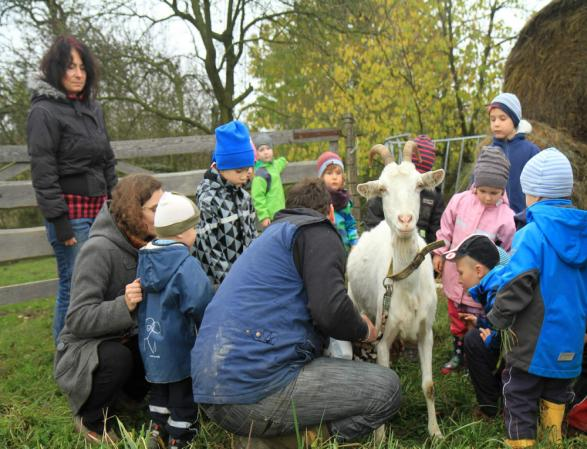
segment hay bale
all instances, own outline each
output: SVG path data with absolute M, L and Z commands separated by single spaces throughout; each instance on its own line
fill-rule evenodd
M 506 62 L 504 87 L 505 91 L 512 92 L 519 97 L 523 107 L 523 115 L 532 121 L 539 121 L 559 130 L 564 130 L 580 142 L 587 143 L 587 0 L 555 0 L 534 15 L 521 31 L 519 37 Z

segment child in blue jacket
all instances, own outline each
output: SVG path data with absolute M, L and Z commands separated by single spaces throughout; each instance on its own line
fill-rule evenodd
M 518 97 L 511 93 L 502 93 L 494 98 L 489 106 L 489 115 L 491 131 L 493 135 L 493 145 L 500 147 L 510 162 L 510 171 L 506 191 L 511 209 L 517 214 L 521 212 L 526 208 L 524 196 L 520 183 L 520 175 L 526 163 L 540 151 L 536 145 L 526 139 L 525 135 L 532 127 L 527 121 L 522 119 L 522 108 Z
M 199 211 L 192 201 L 183 196 L 167 192 L 160 199 L 155 213 L 154 222 L 157 238 L 140 250 L 137 275 L 140 279 L 145 298 L 139 305 L 138 313 L 139 333 L 139 344 L 147 381 L 151 383 L 149 409 L 152 420 L 148 447 L 167 447 L 173 449 L 186 447 L 197 433 L 197 407 L 193 402 L 190 372 L 190 352 L 196 338 L 196 325 L 200 324 L 206 307 L 213 295 L 212 287 L 199 261 L 190 255 L 196 236 L 195 227 L 199 219 Z
M 494 305 L 486 317 L 496 329 L 510 328 L 515 336 L 506 360 L 506 368 L 503 373 L 503 392 L 505 425 L 508 438 L 505 442 L 514 448 L 532 446 L 537 436 L 537 417 L 540 416 L 541 429 L 547 431 L 550 443 L 561 444 L 561 425 L 572 380 L 580 374 L 587 315 L 587 212 L 573 207 L 570 198 L 573 188 L 573 175 L 570 161 L 556 148 L 548 148 L 535 155 L 524 167 L 520 179 L 527 206 L 527 225 L 517 232 L 513 241 L 511 261 L 499 273 L 499 284 Z

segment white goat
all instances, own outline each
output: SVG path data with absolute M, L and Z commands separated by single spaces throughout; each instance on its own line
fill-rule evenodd
M 364 197 L 382 196 L 385 220 L 369 232 L 363 233 L 356 247 L 349 253 L 348 264 L 349 294 L 357 306 L 381 329 L 385 289 L 383 281 L 393 260 L 393 274 L 400 272 L 410 264 L 416 255 L 427 244 L 418 234 L 416 226 L 419 217 L 420 191 L 425 188 L 432 189 L 444 180 L 444 170 L 440 169 L 422 174 L 418 173 L 412 161 L 412 152 L 417 150 L 416 144 L 410 140 L 404 147 L 402 164 L 396 164 L 388 150 L 382 145 L 375 145 L 371 151 L 370 160 L 376 152 L 384 158 L 385 166 L 378 180 L 358 185 L 357 190 Z M 422 375 L 422 387 L 426 400 L 428 416 L 428 430 L 431 436 L 443 437 L 436 419 L 432 373 L 433 324 L 437 305 L 437 298 L 431 258 L 428 254 L 423 263 L 406 278 L 395 282 L 382 338 L 376 347 L 378 364 L 389 368 L 389 356 L 392 343 L 398 338 L 402 341 L 417 342 Z M 376 432 L 376 439 L 383 439 L 383 427 Z

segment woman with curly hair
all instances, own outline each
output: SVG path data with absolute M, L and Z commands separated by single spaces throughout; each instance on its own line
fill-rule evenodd
M 72 280 L 71 301 L 55 356 L 54 375 L 58 385 L 67 397 L 74 416 L 75 429 L 84 435 L 87 441 L 95 443 L 110 443 L 119 440 L 112 427 L 110 406 L 123 396 L 139 402 L 148 390 L 138 345 L 136 314 L 138 303 L 143 299 L 140 283 L 136 276 L 138 250 L 155 236 L 154 215 L 160 198 L 163 193 L 160 182 L 149 175 L 137 174 L 124 177 L 113 190 L 112 200 L 105 203 L 96 218 L 87 240 L 77 259 Z
M 63 325 L 69 303 L 71 278 L 75 261 L 83 244 L 87 239 L 90 228 L 103 203 L 108 199 L 117 180 L 115 169 L 115 159 L 106 130 L 103 114 L 99 104 L 94 100 L 98 86 L 97 64 L 89 49 L 74 36 L 62 36 L 57 38 L 45 54 L 40 65 L 40 74 L 30 80 L 29 85 L 32 94 L 31 105 L 27 125 L 27 141 L 31 164 L 32 181 L 38 205 L 44 217 L 47 236 L 56 256 L 59 279 L 53 326 L 53 335 L 56 343 Z

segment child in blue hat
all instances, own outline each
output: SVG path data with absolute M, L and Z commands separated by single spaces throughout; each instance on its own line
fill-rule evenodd
M 196 203 L 201 213 L 201 219 L 197 227 L 196 256 L 216 287 L 222 282 L 232 265 L 257 235 L 255 211 L 249 193 L 242 187 L 249 181 L 249 172 L 254 165 L 254 153 L 248 129 L 242 122 L 235 120 L 215 129 L 216 141 L 215 151 L 212 165 L 196 189 Z

